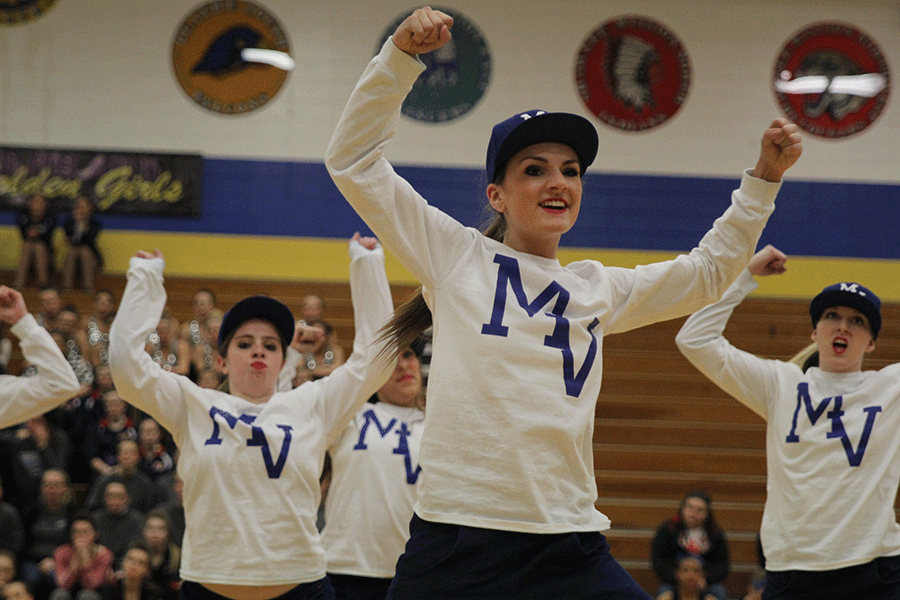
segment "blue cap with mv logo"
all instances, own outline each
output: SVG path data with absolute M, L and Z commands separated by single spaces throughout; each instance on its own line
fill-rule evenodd
M 835 306 L 845 306 L 857 310 L 867 317 L 870 324 L 873 338 L 877 338 L 881 327 L 880 300 L 871 290 L 857 283 L 847 282 L 834 284 L 825 288 L 812 300 L 809 310 L 814 328 L 826 309 Z

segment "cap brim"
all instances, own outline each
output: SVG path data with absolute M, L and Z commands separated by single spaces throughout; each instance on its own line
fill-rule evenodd
M 599 142 L 596 130 L 592 123 L 584 117 L 569 113 L 544 113 L 525 120 L 507 135 L 497 153 L 494 164 L 494 173 L 489 174 L 494 182 L 499 170 L 505 166 L 509 159 L 521 150 L 534 144 L 548 142 L 562 143 L 571 147 L 576 153 L 584 170 L 595 160 L 598 150 Z
M 838 306 L 848 307 L 856 310 L 865 315 L 869 322 L 873 337 L 877 337 L 881 327 L 881 317 L 880 313 L 873 304 L 854 293 L 837 290 L 829 290 L 821 293 L 815 297 L 810 305 L 810 313 L 814 327 L 827 308 Z
M 258 295 L 246 298 L 235 304 L 223 317 L 219 335 L 219 345 L 235 329 L 244 322 L 251 319 L 261 319 L 272 323 L 278 332 L 282 342 L 284 351 L 289 346 L 293 337 L 295 324 L 293 314 L 287 306 L 279 301 L 267 296 Z

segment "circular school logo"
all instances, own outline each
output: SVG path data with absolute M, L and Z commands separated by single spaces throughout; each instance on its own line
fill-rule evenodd
M 0 25 L 15 25 L 25 23 L 36 19 L 42 16 L 54 4 L 55 0 L 0 0 Z
M 426 69 L 419 77 L 402 105 L 402 114 L 416 120 L 431 123 L 442 123 L 454 120 L 470 112 L 484 95 L 490 82 L 492 67 L 490 50 L 484 37 L 472 21 L 455 10 L 439 7 L 435 8 L 453 17 L 452 38 L 450 42 L 436 51 L 419 55 L 419 59 L 426 65 Z M 376 51 L 380 48 L 407 16 L 405 14 L 388 27 Z
M 592 32 L 582 44 L 575 66 L 575 81 L 583 102 L 592 113 L 607 125 L 626 131 L 641 131 L 659 126 L 677 113 L 686 99 L 691 84 L 691 69 L 688 56 L 680 40 L 662 24 L 640 16 L 623 16 L 608 21 Z
M 882 112 L 887 102 L 890 82 L 888 67 L 884 56 L 874 41 L 853 26 L 835 22 L 824 22 L 813 25 L 794 34 L 780 52 L 774 67 L 773 84 L 775 95 L 784 113 L 800 127 L 811 134 L 827 138 L 840 138 L 857 134 L 873 123 Z
M 214 1 L 201 6 L 188 15 L 176 33 L 172 49 L 172 59 L 176 79 L 189 97 L 203 108 L 222 114 L 239 114 L 258 109 L 274 97 L 284 84 L 288 72 L 293 66 L 288 39 L 283 29 L 272 15 L 262 7 L 250 1 Z

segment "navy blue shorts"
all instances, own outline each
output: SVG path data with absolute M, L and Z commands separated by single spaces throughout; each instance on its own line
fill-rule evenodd
M 846 600 L 850 599 L 869 600 L 900 600 L 900 556 L 895 557 L 880 557 L 868 563 L 840 569 L 825 571 L 767 571 L 766 584 L 762 596 L 764 600 Z
M 534 534 L 476 528 L 456 525 L 428 522 L 414 516 L 410 525 L 411 535 L 404 554 L 399 559 L 395 576 L 387 597 L 394 600 L 443 600 L 468 598 L 482 600 L 543 600 L 561 598 L 568 600 L 651 600 L 651 598 L 612 557 L 605 537 L 598 532 L 577 532 L 557 534 Z
M 324 578 L 318 581 L 302 584 L 271 600 L 334 600 L 334 591 L 328 579 Z M 226 597 L 215 593 L 200 584 L 188 581 L 184 581 L 181 586 L 179 594 L 180 600 L 231 600 Z
M 328 577 L 334 587 L 336 600 L 385 600 L 391 582 L 391 578 L 377 578 L 340 574 L 328 573 Z

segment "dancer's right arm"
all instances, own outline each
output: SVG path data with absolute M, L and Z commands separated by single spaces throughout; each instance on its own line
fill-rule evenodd
M 384 150 L 396 133 L 402 103 L 425 66 L 417 59 L 397 47 L 389 38 L 379 54 L 371 61 L 351 95 L 326 153 L 326 165 L 338 188 L 383 244 L 425 285 L 441 281 L 445 274 L 442 270 L 457 264 L 456 255 L 470 247 L 478 232 L 461 226 L 458 222 L 427 203 L 408 182 L 397 175 L 384 156 Z

